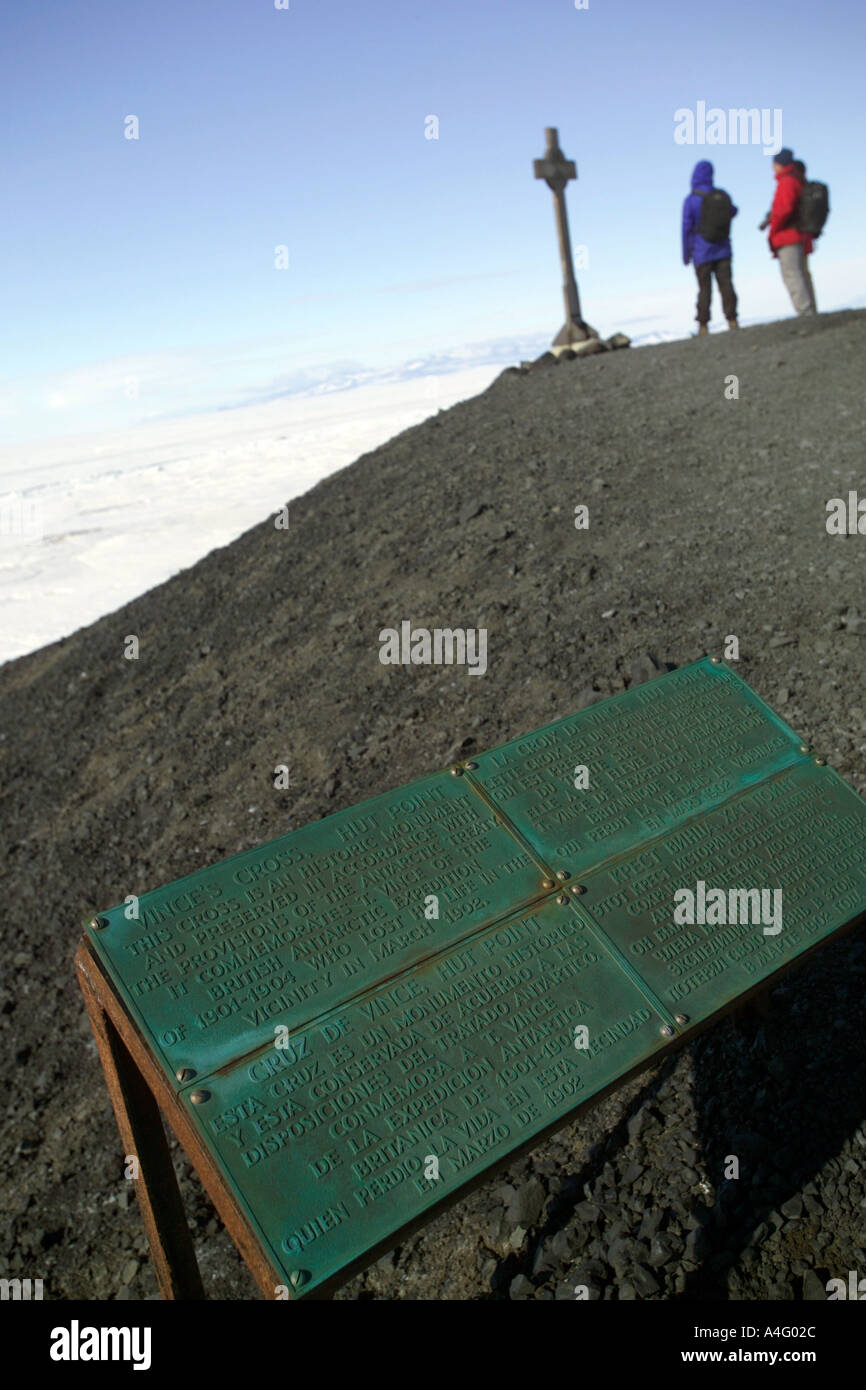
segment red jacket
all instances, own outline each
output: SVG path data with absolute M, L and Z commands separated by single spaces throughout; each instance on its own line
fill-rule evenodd
M 809 255 L 814 247 L 811 237 L 797 229 L 794 224 L 803 184 L 793 171 L 793 165 L 789 164 L 780 169 L 776 174 L 776 189 L 770 214 L 769 245 L 774 254 L 779 247 L 802 243 L 805 254 Z

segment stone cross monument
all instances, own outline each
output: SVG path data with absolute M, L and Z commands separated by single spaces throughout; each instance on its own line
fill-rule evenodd
M 553 193 L 563 279 L 566 321 L 553 343 L 553 352 L 561 351 L 595 336 L 582 317 L 570 243 L 565 196 L 566 183 L 577 176 L 575 161 L 567 160 L 559 146 L 557 128 L 545 128 L 547 146 L 544 157 L 534 161 L 535 179 L 544 179 Z

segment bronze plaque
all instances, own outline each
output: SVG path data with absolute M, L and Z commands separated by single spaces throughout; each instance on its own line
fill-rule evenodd
M 657 1055 L 666 1046 L 866 912 L 866 806 L 730 668 L 708 658 L 437 774 L 378 797 L 140 897 L 137 919 L 122 905 L 104 913 L 90 938 L 130 1015 L 165 1070 L 276 1268 L 292 1298 L 328 1286 L 464 1187 Z
M 509 918 L 295 1032 L 283 1048 L 273 1046 L 202 1084 L 207 1098 L 194 1104 L 187 1087 L 182 1099 L 291 1289 L 306 1294 L 484 1171 L 506 1161 L 509 1154 L 663 1047 L 662 1020 L 567 902 L 562 906 L 554 896 L 529 915 Z
M 463 779 L 443 772 L 336 814 L 140 897 L 136 920 L 122 904 L 101 915 L 106 925 L 90 935 L 130 1011 L 147 1034 L 170 1077 L 186 1070 L 205 1074 L 273 1039 L 278 1025 L 294 1028 L 479 927 L 540 896 L 544 872 Z
M 697 1024 L 848 922 L 866 913 L 866 809 L 861 798 L 831 769 L 808 760 L 746 792 L 669 835 L 586 877 L 586 890 L 579 901 L 589 920 L 620 950 L 661 1005 Z

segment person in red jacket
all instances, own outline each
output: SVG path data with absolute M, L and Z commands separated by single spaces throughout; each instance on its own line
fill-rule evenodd
M 776 188 L 771 210 L 768 240 L 771 252 L 779 261 L 783 280 L 797 314 L 802 316 L 814 314 L 815 310 L 806 272 L 805 246 L 812 250 L 811 240 L 796 227 L 796 219 L 803 182 L 794 169 L 794 158 L 792 149 L 784 148 L 773 157 Z
M 813 308 L 817 314 L 817 306 L 814 285 L 809 264 L 809 258 L 814 249 L 814 240 L 810 235 L 803 233 L 803 241 L 805 274 Z M 801 183 L 805 183 L 806 177 L 806 167 L 803 161 L 794 159 L 791 164 L 796 176 L 800 179 Z M 759 226 L 759 230 L 764 231 L 770 226 L 771 218 L 771 212 L 768 210 Z

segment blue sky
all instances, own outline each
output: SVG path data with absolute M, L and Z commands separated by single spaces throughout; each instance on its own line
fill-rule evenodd
M 558 125 L 562 147 L 578 164 L 579 180 L 568 189 L 572 242 L 587 249 L 579 277 L 585 316 L 603 332 L 672 322 L 687 333 L 693 319 L 693 273 L 681 266 L 678 217 L 694 160 L 708 156 L 741 210 L 735 226 L 734 263 L 743 319 L 791 313 L 758 224 L 772 196 L 771 160 L 758 145 L 679 146 L 673 139 L 675 110 L 698 105 L 782 110 L 782 137 L 831 188 L 832 215 L 814 262 L 821 308 L 865 302 L 862 64 L 866 11 L 847 0 L 736 1 L 713 7 L 627 0 L 501 0 L 294 0 L 282 11 L 270 0 L 47 0 L 6 8 L 0 69 L 6 215 L 0 230 L 4 329 L 0 360 L 0 428 L 12 442 L 112 428 L 167 414 L 254 400 L 336 367 L 386 365 L 557 330 L 563 318 L 551 194 L 531 176 L 546 125 Z M 139 140 L 123 138 L 128 115 L 139 117 Z M 429 115 L 439 118 L 438 140 L 424 138 Z M 273 265 L 278 245 L 288 247 L 288 270 Z

